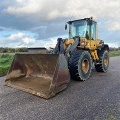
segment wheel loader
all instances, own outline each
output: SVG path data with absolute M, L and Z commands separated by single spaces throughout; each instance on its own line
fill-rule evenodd
M 69 26 L 69 38 L 65 39 L 59 38 L 57 39 L 57 43 L 55 47 L 51 52 L 41 53 L 34 53 L 34 52 L 26 54 L 15 54 L 15 56 L 8 73 L 6 77 L 5 84 L 12 87 L 17 88 L 30 93 L 47 99 L 52 97 L 67 87 L 70 81 L 70 79 L 84 81 L 88 79 L 90 77 L 93 65 L 94 65 L 97 72 L 107 72 L 109 64 L 109 47 L 106 43 L 105 45 L 103 40 L 98 39 L 97 32 L 98 34 L 97 27 L 97 22 L 93 20 L 92 16 L 89 18 L 80 19 L 72 21 L 68 21 L 65 26 L 66 30 Z

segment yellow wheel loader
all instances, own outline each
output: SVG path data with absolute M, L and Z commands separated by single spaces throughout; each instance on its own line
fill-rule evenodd
M 86 18 L 72 21 L 68 21 L 66 25 L 65 24 L 65 28 L 66 30 L 68 25 L 69 27 L 69 39 L 66 39 L 58 38 L 57 43 L 54 49 L 48 53 L 34 53 L 34 52 L 26 54 L 16 54 L 13 61 L 5 80 L 6 85 L 9 86 L 20 89 L 22 90 L 36 95 L 47 99 L 57 95 L 55 94 L 59 92 L 66 88 L 70 81 L 70 78 L 74 80 L 79 80 L 83 81 L 88 79 L 90 77 L 93 64 L 94 63 L 97 72 L 107 72 L 109 64 L 109 46 L 102 41 L 103 40 L 98 39 L 97 34 L 97 22 L 96 22 L 90 17 L 91 18 Z

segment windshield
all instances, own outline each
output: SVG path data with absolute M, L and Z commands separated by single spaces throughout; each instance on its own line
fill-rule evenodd
M 72 38 L 76 36 L 83 37 L 85 37 L 86 33 L 87 25 L 87 21 L 85 20 L 81 20 L 79 21 L 75 21 L 70 24 L 69 33 L 69 38 Z

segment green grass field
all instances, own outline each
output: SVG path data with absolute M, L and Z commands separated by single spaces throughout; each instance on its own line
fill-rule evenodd
M 0 53 L 0 76 L 2 76 L 6 75 L 8 71 L 13 60 L 13 58 L 15 54 L 13 53 Z M 116 50 L 114 51 L 110 51 L 109 55 L 110 53 L 110 57 L 120 56 L 120 50 Z
M 114 51 L 110 51 L 109 56 L 110 54 L 110 57 L 120 56 L 120 50 L 116 50 Z
M 1 53 L 0 56 L 0 76 L 2 76 L 6 75 L 13 60 L 14 54 L 12 53 Z

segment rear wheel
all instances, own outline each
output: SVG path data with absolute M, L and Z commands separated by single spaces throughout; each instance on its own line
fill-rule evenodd
M 71 56 L 69 60 L 69 68 L 70 74 L 72 79 L 76 80 L 80 80 L 84 81 L 84 80 L 88 79 L 91 73 L 92 65 L 92 59 L 90 53 L 88 51 L 78 50 L 74 52 Z
M 103 49 L 102 51 L 98 51 L 99 60 L 99 64 L 97 64 L 95 65 L 96 71 L 101 72 L 107 72 L 109 65 L 109 54 L 107 50 L 104 51 Z

